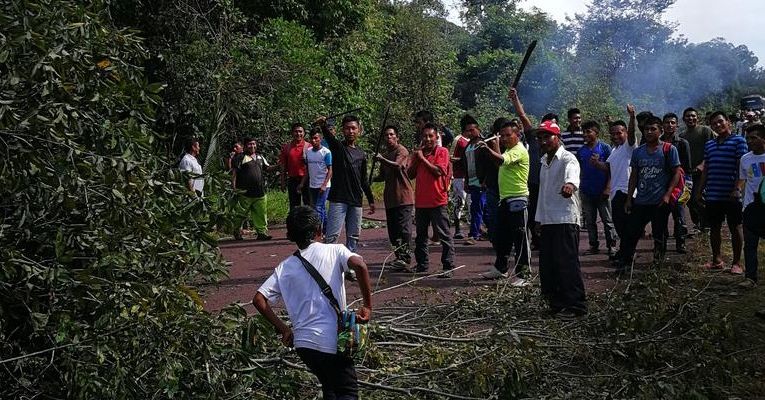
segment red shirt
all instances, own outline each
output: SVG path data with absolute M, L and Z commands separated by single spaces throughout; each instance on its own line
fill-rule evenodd
M 448 189 L 451 171 L 451 166 L 449 152 L 445 147 L 437 146 L 434 151 L 425 157 L 430 163 L 438 167 L 443 171 L 444 175 L 436 176 L 422 161 L 417 165 L 416 174 L 415 201 L 415 208 L 433 208 L 441 206 L 445 206 L 448 202 Z
M 456 142 L 454 146 L 454 150 L 453 157 L 462 159 L 465 155 L 465 150 L 469 142 L 465 137 L 461 136 Z M 453 178 L 466 178 L 466 172 L 464 168 L 464 160 L 455 163 L 453 171 Z
M 308 142 L 301 140 L 300 142 L 296 143 L 292 141 L 284 145 L 279 157 L 279 163 L 286 167 L 287 173 L 289 177 L 304 177 L 307 173 L 307 168 L 303 156 L 304 149 L 310 146 Z

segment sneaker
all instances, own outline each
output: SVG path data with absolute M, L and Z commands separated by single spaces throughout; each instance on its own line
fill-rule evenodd
M 530 283 L 525 279 L 516 277 L 511 283 L 511 286 L 516 287 L 525 287 L 530 286 Z
M 430 238 L 429 241 L 429 245 L 433 246 L 437 246 L 441 244 L 439 240 L 432 238 Z
M 684 244 L 682 245 L 678 245 L 676 248 L 676 252 L 680 254 L 687 254 L 687 249 L 685 245 Z
M 584 255 L 592 255 L 599 254 L 599 252 L 600 252 L 598 247 L 590 247 L 586 252 L 585 250 Z
M 443 272 L 437 276 L 437 278 L 444 279 L 453 277 L 454 273 L 452 268 L 447 269 L 443 270 Z
M 573 320 L 578 318 L 585 314 L 584 313 L 569 308 L 565 308 L 554 315 L 559 318 L 565 320 Z
M 613 258 L 615 253 L 612 247 L 608 247 L 607 250 L 607 254 L 609 258 L 610 260 L 612 256 Z
M 482 277 L 486 279 L 494 279 L 507 278 L 509 274 L 500 272 L 497 268 L 492 266 L 487 272 L 481 274 Z
M 415 274 L 427 274 L 428 272 L 428 267 L 426 266 L 421 265 L 417 265 L 409 272 L 411 272 Z
M 258 233 L 256 237 L 256 240 L 259 241 L 267 241 L 272 239 L 272 236 L 267 234 L 259 233 Z
M 464 245 L 469 246 L 477 244 L 473 238 L 469 238 L 465 240 Z
M 389 267 L 389 271 L 392 272 L 403 272 L 408 270 L 409 264 L 408 262 L 398 259 L 397 259 L 390 263 Z
M 608 259 L 613 262 L 621 259 L 621 253 L 618 251 L 617 251 L 612 254 L 609 254 Z
M 741 267 L 740 264 L 734 264 L 731 266 L 730 273 L 733 274 L 737 275 L 741 275 L 745 272 L 744 271 Z
M 463 234 L 459 232 L 458 232 L 454 234 L 453 239 L 460 240 L 464 239 L 465 238 Z
M 754 288 L 757 287 L 757 283 L 753 280 L 749 278 L 745 278 L 744 281 L 740 282 L 737 286 L 741 288 L 748 289 Z

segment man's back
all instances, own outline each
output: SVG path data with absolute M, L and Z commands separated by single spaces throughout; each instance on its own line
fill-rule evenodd
M 262 294 L 272 303 L 282 299 L 293 326 L 295 348 L 307 348 L 328 353 L 335 353 L 337 344 L 337 316 L 327 298 L 322 293 L 317 283 L 305 269 L 300 260 L 293 256 L 289 256 L 277 266 L 274 272 L 258 290 Z M 346 301 L 343 272 L 348 270 L 348 259 L 355 255 L 342 244 L 326 244 L 314 242 L 301 251 L 301 255 L 313 265 L 330 287 L 341 308 L 345 309 Z

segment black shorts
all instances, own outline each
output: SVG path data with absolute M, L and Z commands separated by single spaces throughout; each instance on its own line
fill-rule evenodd
M 711 228 L 719 229 L 722 225 L 723 221 L 727 221 L 728 227 L 734 227 L 742 224 L 743 218 L 742 203 L 738 201 L 734 201 L 714 201 L 706 202 L 705 207 L 707 222 Z

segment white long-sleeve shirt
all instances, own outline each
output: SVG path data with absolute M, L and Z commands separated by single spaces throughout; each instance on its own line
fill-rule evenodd
M 564 224 L 573 224 L 580 225 L 580 202 L 578 192 L 578 188 L 580 184 L 580 166 L 575 156 L 564 149 L 561 144 L 548 165 L 546 153 L 541 159 L 540 174 L 540 189 L 535 220 L 543 225 Z M 572 185 L 577 189 L 570 198 L 564 198 L 561 194 L 562 187 L 567 183 Z

